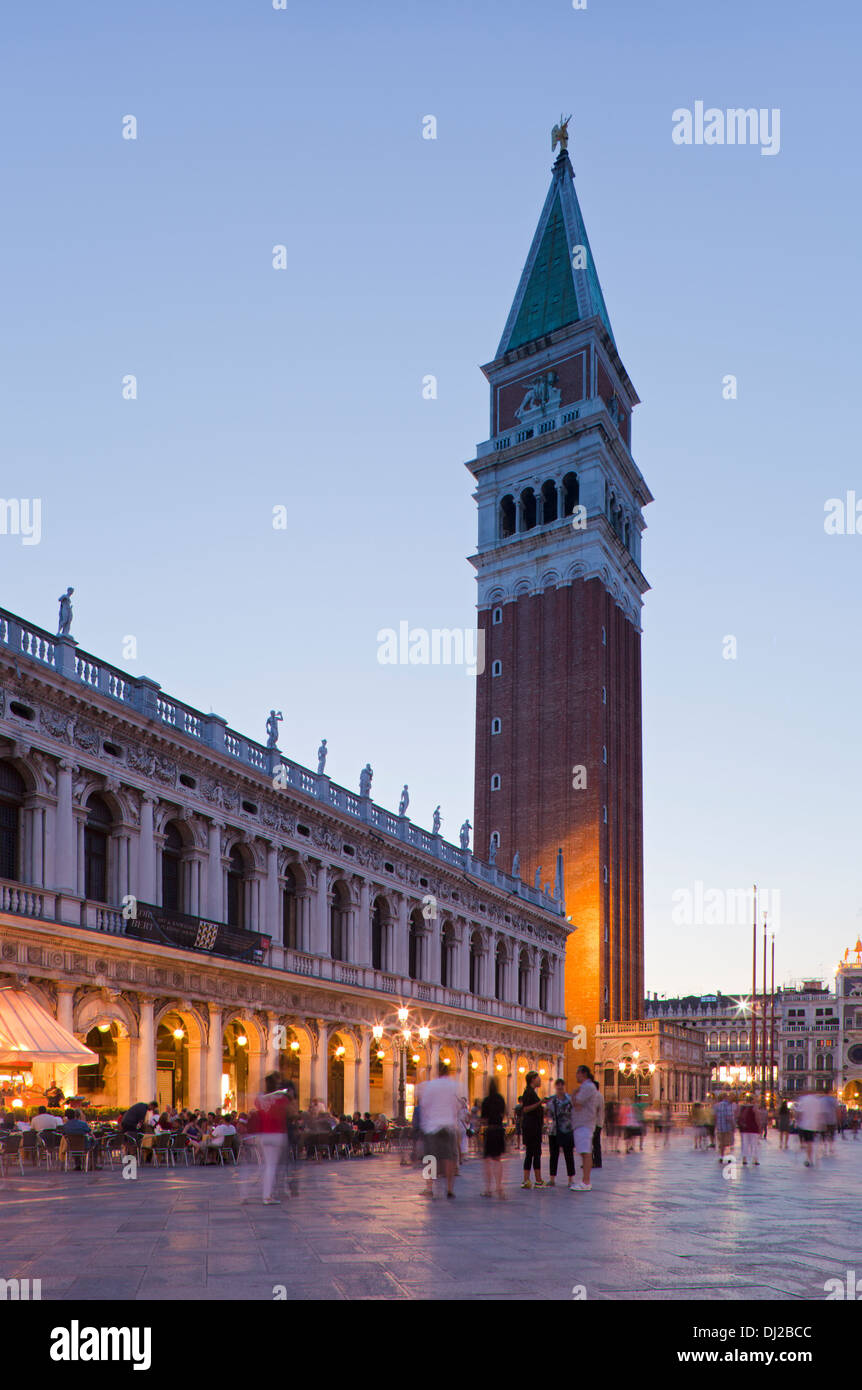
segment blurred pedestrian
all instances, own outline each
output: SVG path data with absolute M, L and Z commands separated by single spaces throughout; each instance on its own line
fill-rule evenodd
M 277 1170 L 287 1141 L 287 1098 L 281 1087 L 281 1078 L 278 1072 L 271 1072 L 265 1078 L 265 1091 L 254 1098 L 255 1118 L 253 1128 L 256 1146 L 260 1155 L 262 1171 L 262 1200 L 264 1205 L 279 1204 L 279 1200 L 274 1194 Z
M 505 1199 L 502 1184 L 502 1158 L 505 1152 L 505 1125 L 506 1109 L 505 1102 L 500 1092 L 496 1079 L 492 1077 L 489 1083 L 488 1094 L 483 1101 L 479 1111 L 479 1122 L 483 1137 L 483 1154 L 485 1173 L 485 1189 L 482 1195 L 490 1198 L 494 1189 L 499 1199 Z

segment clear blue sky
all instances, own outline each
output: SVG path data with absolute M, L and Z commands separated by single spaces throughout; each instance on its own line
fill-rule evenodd
M 38 547 L 0 536 L 3 605 L 51 627 L 61 588 L 76 586 L 74 633 L 84 648 L 120 665 L 123 637 L 136 635 L 140 658 L 128 668 L 259 738 L 271 704 L 285 711 L 283 750 L 308 764 L 325 734 L 333 778 L 352 787 L 370 759 L 376 799 L 393 806 L 406 780 L 414 818 L 427 825 L 439 801 L 450 838 L 472 807 L 473 683 L 461 670 L 380 667 L 375 634 L 384 626 L 465 627 L 473 622 L 475 511 L 464 461 L 487 434 L 487 392 L 477 365 L 493 356 L 549 181 L 551 124 L 569 110 L 577 187 L 620 352 L 643 401 L 635 416 L 633 451 L 657 499 L 648 510 L 643 567 L 652 586 L 644 616 L 647 986 L 658 991 L 741 989 L 748 978 L 748 930 L 673 926 L 673 891 L 761 884 L 782 892 L 779 978 L 827 972 L 862 927 L 859 536 L 825 536 L 824 501 L 862 487 L 856 433 L 859 357 L 858 5 L 728 1 L 720 6 L 599 0 L 576 12 L 567 0 L 374 0 L 373 4 L 209 0 L 75 7 L 51 1 L 6 13 L 0 87 L 3 189 L 1 391 L 4 497 L 42 497 L 44 537 Z M 750 147 L 679 147 L 671 141 L 672 111 L 695 104 L 781 108 L 781 153 L 771 158 Z M 124 374 L 138 376 L 138 400 L 121 399 Z M 724 374 L 738 376 L 738 400 L 721 399 Z M 422 400 L 424 374 L 438 376 L 438 399 Z M 288 507 L 288 530 L 272 530 L 272 507 Z M 272 245 L 287 246 L 287 270 L 272 270 Z M 437 141 L 420 138 L 426 114 L 438 118 Z M 738 637 L 738 660 L 721 659 L 726 634 Z M 138 118 L 138 140 L 120 138 L 127 114 Z

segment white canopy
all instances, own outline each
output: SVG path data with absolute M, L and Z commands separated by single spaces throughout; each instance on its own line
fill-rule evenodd
M 38 1062 L 84 1065 L 98 1061 L 98 1056 L 61 1025 L 24 990 L 9 986 L 0 988 L 0 1065 L 10 1065 L 23 1070 Z

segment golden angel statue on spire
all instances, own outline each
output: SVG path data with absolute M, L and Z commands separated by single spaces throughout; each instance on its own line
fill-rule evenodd
M 552 153 L 556 148 L 557 144 L 559 143 L 561 151 L 567 151 L 568 141 L 568 125 L 571 118 L 571 114 L 565 118 L 561 115 L 559 124 L 555 124 L 552 131 Z

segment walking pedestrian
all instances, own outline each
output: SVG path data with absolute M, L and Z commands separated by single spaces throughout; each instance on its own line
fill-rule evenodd
M 430 1158 L 432 1162 L 430 1173 L 431 1193 L 433 1198 L 433 1184 L 440 1168 L 447 1187 L 446 1197 L 450 1199 L 455 1197 L 454 1187 L 462 1130 L 460 1119 L 462 1104 L 457 1082 L 445 1064 L 440 1062 L 438 1077 L 423 1084 L 419 1090 L 419 1103 L 421 1111 L 425 1151 L 423 1158 Z
M 778 1108 L 777 1119 L 777 1127 L 779 1135 L 779 1149 L 784 1150 L 788 1149 L 791 1126 L 791 1114 L 790 1107 L 786 1098 L 781 1100 Z
M 521 1128 L 524 1145 L 523 1188 L 543 1187 L 544 1183 L 541 1177 L 541 1155 L 544 1115 L 544 1104 L 535 1088 L 539 1080 L 538 1072 L 530 1071 L 525 1076 L 525 1089 L 520 1098 L 521 1110 Z M 534 1180 L 531 1184 L 530 1175 L 532 1169 L 534 1176 Z
M 823 1133 L 825 1118 L 820 1096 L 809 1092 L 801 1095 L 795 1103 L 796 1119 L 801 1148 L 804 1158 L 805 1166 L 813 1166 L 815 1157 L 814 1150 L 815 1140 Z
M 494 1188 L 499 1199 L 505 1199 L 502 1183 L 502 1158 L 505 1152 L 505 1126 L 506 1108 L 504 1099 L 500 1093 L 496 1079 L 492 1077 L 489 1083 L 488 1094 L 483 1101 L 479 1113 L 479 1122 L 483 1135 L 483 1152 L 486 1186 L 483 1196 L 490 1198 Z
M 723 1166 L 725 1159 L 725 1153 L 734 1147 L 736 1120 L 738 1107 L 732 1091 L 717 1101 L 714 1108 L 715 1114 L 715 1131 L 716 1143 L 719 1150 L 719 1163 Z
M 737 1117 L 737 1126 L 741 1136 L 742 1162 L 745 1167 L 750 1157 L 753 1164 L 759 1166 L 759 1160 L 757 1156 L 760 1139 L 760 1122 L 756 1107 L 748 1096 L 739 1110 Z
M 274 1194 L 277 1171 L 287 1139 L 287 1097 L 281 1089 L 281 1078 L 278 1072 L 270 1072 L 265 1078 L 265 1091 L 255 1097 L 255 1142 L 261 1159 L 262 1175 L 262 1200 L 264 1205 L 279 1204 L 279 1200 Z
M 569 1188 L 574 1187 L 575 1177 L 573 1106 L 571 1097 L 566 1090 L 565 1081 L 560 1078 L 555 1081 L 554 1094 L 547 1103 L 547 1113 L 550 1121 L 549 1140 L 549 1151 L 550 1157 L 548 1186 L 555 1186 L 559 1157 L 562 1152 L 565 1164 Z

